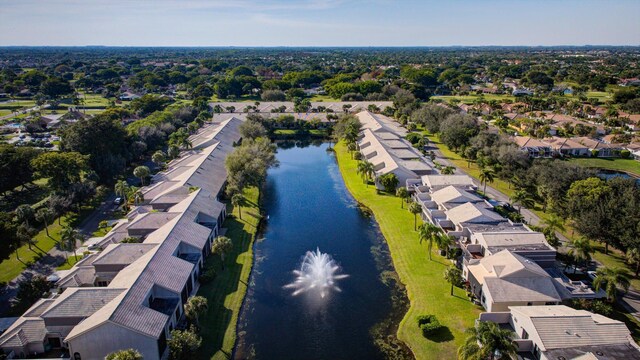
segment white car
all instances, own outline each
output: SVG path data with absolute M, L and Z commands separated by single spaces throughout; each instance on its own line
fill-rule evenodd
M 114 201 L 113 203 L 116 205 L 121 205 L 123 203 L 123 199 L 121 197 L 117 197 Z
M 596 271 L 587 271 L 587 275 L 592 281 L 596 279 L 597 276 Z

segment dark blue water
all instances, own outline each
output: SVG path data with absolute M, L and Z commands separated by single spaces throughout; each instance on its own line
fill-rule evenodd
M 240 319 L 238 331 L 239 341 L 235 354 L 235 358 L 280 359 L 373 359 L 384 358 L 383 353 L 374 344 L 373 326 L 389 319 L 393 307 L 391 299 L 395 283 L 386 279 L 393 273 L 384 241 L 374 221 L 361 212 L 345 187 L 333 154 L 326 151 L 327 143 L 319 146 L 297 147 L 278 150 L 279 167 L 269 171 L 263 205 L 268 219 L 263 238 L 255 244 L 255 262 L 248 292 Z M 294 280 L 293 270 L 298 269 L 305 253 L 316 248 L 331 255 L 341 267 L 341 272 L 350 276 L 337 283 L 343 292 L 333 292 L 321 300 L 315 292 L 292 296 L 292 290 L 283 287 Z M 395 331 L 391 325 L 388 330 Z

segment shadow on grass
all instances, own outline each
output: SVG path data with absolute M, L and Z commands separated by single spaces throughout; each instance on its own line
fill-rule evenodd
M 198 291 L 198 295 L 206 297 L 208 301 L 208 310 L 201 320 L 202 328 L 201 334 L 203 341 L 198 355 L 199 359 L 210 359 L 219 351 L 227 358 L 230 358 L 230 349 L 224 349 L 224 340 L 234 313 L 224 304 L 228 295 L 238 291 L 238 286 L 247 286 L 246 282 L 241 280 L 241 275 L 245 266 L 251 266 L 250 263 L 243 264 L 238 261 L 238 256 L 249 250 L 253 235 L 244 228 L 254 226 L 231 216 L 225 220 L 223 227 L 227 228 L 226 236 L 232 239 L 234 250 L 225 257 L 225 269 L 221 270 L 221 261 L 219 256 L 211 255 L 206 262 L 207 267 L 212 267 L 219 273 L 211 283 L 202 285 Z M 229 330 L 235 332 L 235 328 Z
M 438 343 L 448 342 L 454 340 L 454 337 L 451 331 L 448 327 L 444 326 L 435 334 L 429 335 L 427 339 L 432 341 Z

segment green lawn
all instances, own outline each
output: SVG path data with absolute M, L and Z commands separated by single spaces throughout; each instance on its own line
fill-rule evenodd
M 11 256 L 0 263 L 0 282 L 9 282 L 19 275 L 27 266 L 40 258 L 44 254 L 45 254 L 55 246 L 56 241 L 60 239 L 60 232 L 65 225 L 73 220 L 68 217 L 63 217 L 61 221 L 62 225 L 58 225 L 57 219 L 53 224 L 49 226 L 49 237 L 44 229 L 35 236 L 35 243 L 30 250 L 28 245 L 24 245 L 18 249 L 18 253 L 19 261 L 14 251 Z
M 309 100 L 313 102 L 338 102 L 341 100 L 339 99 L 335 99 L 328 95 L 314 95 L 310 97 Z
M 610 170 L 623 171 L 640 177 L 640 162 L 632 159 L 620 159 L 592 158 L 574 158 L 569 161 L 577 163 L 583 166 L 589 167 L 606 169 Z
M 67 261 L 62 264 L 55 269 L 59 270 L 66 270 L 70 269 L 79 261 L 84 257 L 83 254 L 78 254 L 77 258 L 73 255 L 69 256 Z
M 396 271 L 407 290 L 411 305 L 409 310 L 401 322 L 398 331 L 398 337 L 410 347 L 417 359 L 455 359 L 458 346 L 464 341 L 464 330 L 472 326 L 481 309 L 469 301 L 464 290 L 456 288 L 452 297 L 450 293 L 450 285 L 443 279 L 443 272 L 451 263 L 434 252 L 432 262 L 428 258 L 427 243 L 419 244 L 414 226 L 414 216 L 405 209 L 400 209 L 400 200 L 394 196 L 376 194 L 375 187 L 365 185 L 356 172 L 357 161 L 351 159 L 344 143 L 339 143 L 335 148 L 339 166 L 347 187 L 355 199 L 372 211 L 388 244 Z M 437 339 L 429 340 L 423 337 L 416 323 L 416 317 L 425 314 L 435 314 L 439 320 L 447 328 Z
M 253 243 L 261 217 L 258 204 L 259 192 L 255 187 L 244 192 L 246 203 L 242 209 L 242 219 L 239 219 L 237 208 L 228 213 L 233 215 L 225 219 L 224 226 L 227 230 L 226 236 L 232 239 L 234 248 L 232 252 L 225 257 L 225 269 L 221 270 L 220 258 L 213 254 L 207 261 L 207 266 L 213 266 L 218 273 L 214 281 L 199 288 L 198 295 L 208 298 L 208 311 L 200 322 L 204 325 L 201 331 L 203 339 L 202 346 L 199 352 L 199 359 L 216 359 L 225 360 L 229 358 L 236 341 L 236 326 L 240 309 L 247 289 L 247 285 L 253 261 Z

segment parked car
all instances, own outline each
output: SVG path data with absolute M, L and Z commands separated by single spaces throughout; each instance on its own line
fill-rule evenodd
M 121 205 L 123 203 L 123 199 L 121 197 L 117 197 L 114 201 L 114 204 L 117 205 Z
M 587 271 L 587 276 L 592 280 L 590 281 L 594 281 L 595 280 L 597 276 L 596 271 Z

